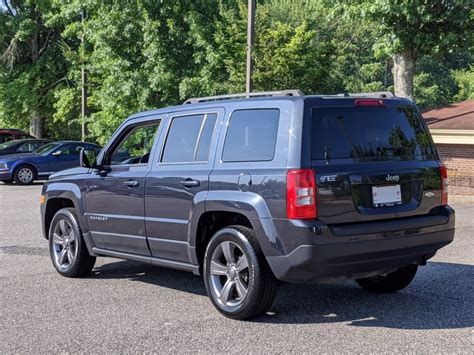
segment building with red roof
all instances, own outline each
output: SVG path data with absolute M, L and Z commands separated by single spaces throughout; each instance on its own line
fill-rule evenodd
M 448 169 L 449 187 L 450 194 L 457 195 L 465 195 L 474 196 L 474 99 L 461 102 L 434 109 L 428 110 L 423 112 L 423 116 L 429 128 L 441 158 Z

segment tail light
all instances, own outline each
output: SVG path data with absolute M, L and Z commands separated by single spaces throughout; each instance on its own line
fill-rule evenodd
M 317 217 L 316 200 L 316 186 L 314 174 L 311 169 L 303 169 L 301 170 L 289 170 L 287 176 L 287 217 L 290 219 L 313 219 Z
M 442 197 L 441 201 L 442 205 L 447 205 L 448 203 L 448 190 L 447 171 L 446 167 L 443 163 L 439 162 L 439 164 L 441 172 L 441 189 Z

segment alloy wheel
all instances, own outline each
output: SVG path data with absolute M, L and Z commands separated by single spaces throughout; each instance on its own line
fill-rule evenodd
M 236 243 L 229 241 L 224 241 L 215 248 L 212 254 L 210 265 L 209 280 L 216 299 L 224 308 L 232 308 L 240 306 L 245 299 L 249 291 L 249 275 L 248 260 L 245 254 L 242 250 Z
M 32 181 L 33 177 L 33 171 L 29 168 L 24 167 L 26 168 L 21 168 L 18 173 L 18 179 L 23 183 L 28 183 Z
M 71 267 L 75 260 L 77 256 L 77 239 L 74 231 L 69 221 L 65 219 L 60 219 L 58 223 L 55 225 L 52 237 L 52 245 L 54 257 L 54 261 L 57 267 L 62 270 L 65 270 Z

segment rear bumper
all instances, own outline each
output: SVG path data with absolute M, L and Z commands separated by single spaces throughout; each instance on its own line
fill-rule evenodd
M 388 235 L 382 233 L 374 234 L 363 234 L 340 237 L 322 237 L 318 240 L 317 236 L 313 237 L 313 245 L 301 245 L 297 247 L 289 254 L 280 256 L 268 256 L 267 260 L 274 274 L 279 280 L 291 282 L 302 282 L 320 280 L 354 279 L 371 276 L 392 271 L 400 267 L 415 263 L 423 264 L 427 260 L 435 255 L 437 250 L 450 243 L 454 237 L 454 210 L 446 206 L 446 212 L 449 217 L 446 224 L 435 226 L 425 226 L 406 234 L 396 236 L 392 234 Z

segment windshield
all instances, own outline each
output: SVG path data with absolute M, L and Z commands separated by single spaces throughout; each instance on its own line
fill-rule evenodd
M 47 155 L 60 145 L 59 143 L 49 143 L 41 147 L 34 151 L 34 153 L 42 155 Z
M 19 143 L 17 142 L 19 141 L 11 140 L 13 141 L 9 141 L 5 143 L 0 144 L 0 150 L 7 149 Z
M 311 128 L 312 133 L 311 140 L 312 159 L 336 159 L 353 158 L 419 156 L 434 155 L 429 133 L 420 116 L 414 108 L 410 107 L 330 107 L 326 108 L 313 108 Z

